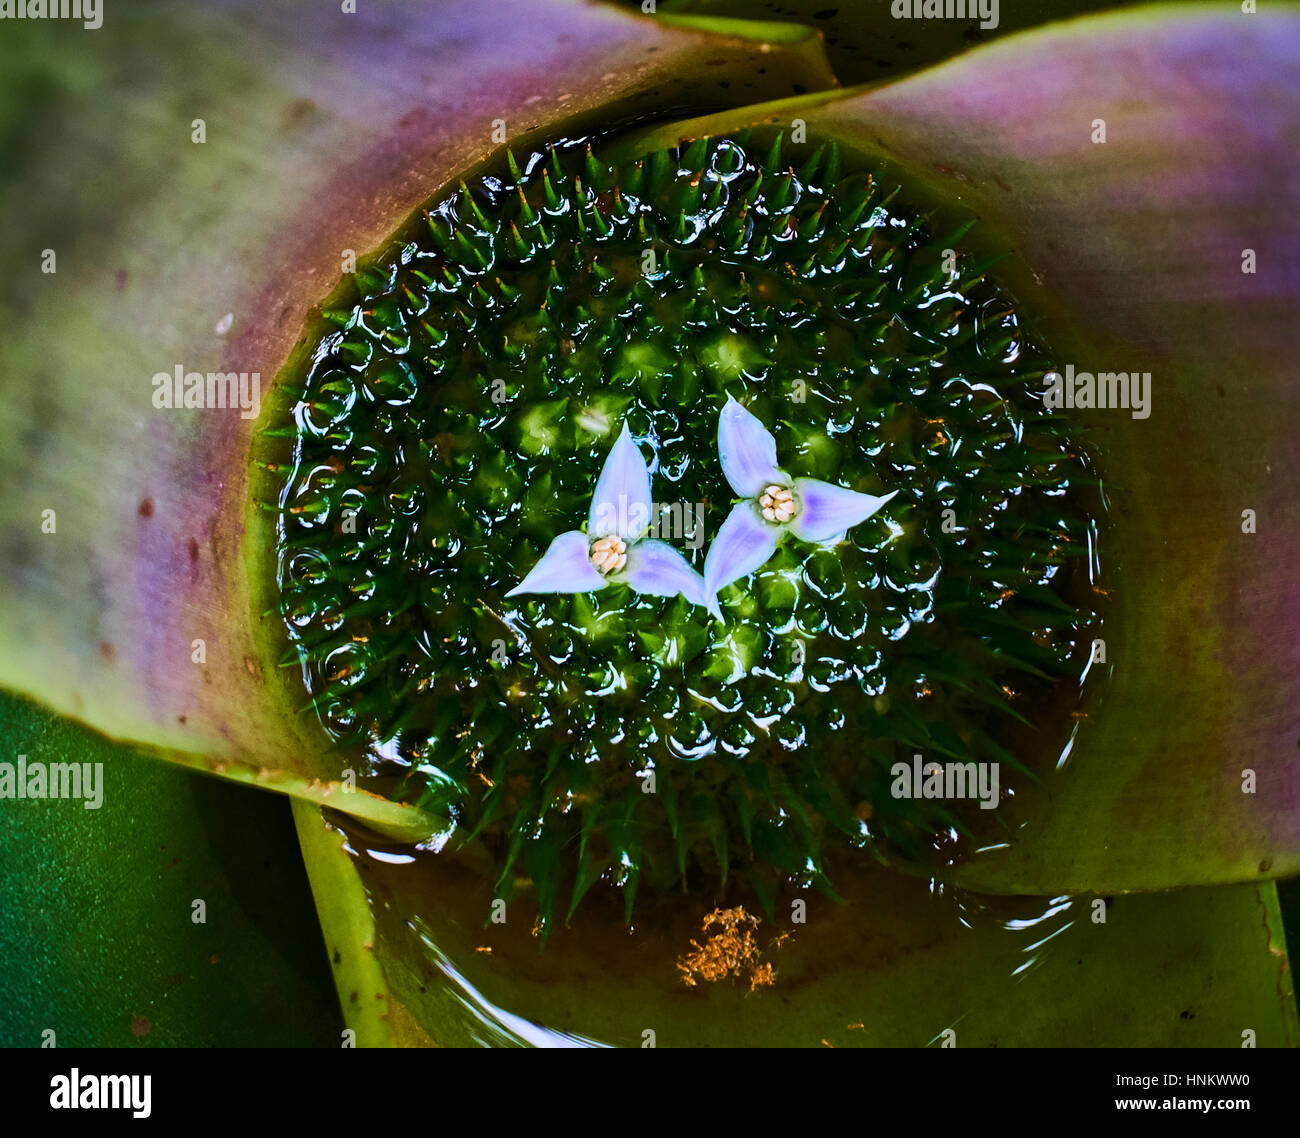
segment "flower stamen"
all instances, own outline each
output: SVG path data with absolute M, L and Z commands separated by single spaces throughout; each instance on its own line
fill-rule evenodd
M 627 563 L 626 542 L 615 534 L 598 539 L 592 544 L 590 550 L 590 562 L 602 575 L 608 575 L 625 567 Z
M 766 487 L 758 499 L 763 518 L 771 523 L 780 524 L 788 522 L 797 514 L 798 508 L 791 489 L 774 484 Z

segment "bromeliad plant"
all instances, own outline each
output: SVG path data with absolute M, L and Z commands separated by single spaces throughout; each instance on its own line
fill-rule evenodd
M 970 833 L 961 806 L 891 794 L 892 770 L 921 750 L 1031 774 L 1028 742 L 1006 732 L 1032 723 L 1040 746 L 1067 742 L 1059 685 L 1078 676 L 1096 609 L 1082 557 L 1096 482 L 1060 418 L 1045 414 L 1035 387 L 1051 363 L 1025 338 L 1009 301 L 978 265 L 952 275 L 933 247 L 941 218 L 919 215 L 878 170 L 864 170 L 833 144 L 793 149 L 781 134 L 742 132 L 607 163 L 590 143 L 515 156 L 431 208 L 360 275 L 360 289 L 333 298 L 305 375 L 283 385 L 296 396 L 278 559 L 291 667 L 301 667 L 322 722 L 344 747 L 369 749 L 375 774 L 397 780 L 391 795 L 448 819 L 442 850 L 488 861 L 498 899 L 535 898 L 539 936 L 574 917 L 588 891 L 617 893 L 628 922 L 642 893 L 737 889 L 770 915 L 790 879 L 834 891 L 825 860 L 846 849 L 923 860 L 937 835 Z M 630 424 L 652 453 L 658 488 L 695 518 L 694 539 L 717 527 L 701 576 L 659 534 L 664 518 Z M 807 474 L 795 480 L 776 467 L 777 441 L 731 392 L 762 405 Z M 887 499 L 854 489 L 907 484 L 909 520 L 859 524 Z M 727 508 L 738 489 L 774 501 Z M 1012 565 L 998 553 L 1033 533 Z M 749 590 L 716 591 L 761 569 Z M 777 544 L 785 528 L 817 542 Z M 585 507 L 587 532 L 567 528 Z
M 871 944 L 832 950 L 833 914 L 798 935 L 823 956 L 777 964 L 804 976 L 767 1042 L 925 1042 L 960 1017 L 963 1042 L 1218 1042 L 1249 1024 L 1263 1043 L 1295 1040 L 1272 878 L 1300 871 L 1300 650 L 1287 567 L 1300 551 L 1286 351 L 1296 299 L 1284 260 L 1298 222 L 1277 125 L 1300 121 L 1294 86 L 1300 16 L 1181 5 L 1094 18 L 1013 37 L 896 82 L 841 89 L 817 34 L 797 25 L 632 14 L 550 0 L 393 5 L 326 20 L 236 0 L 210 8 L 142 3 L 67 41 L 54 20 L 7 29 L 4 214 L 33 247 L 6 246 L 3 436 L 5 606 L 0 611 L 0 682 L 143 752 L 290 796 L 346 1014 L 366 1043 L 482 1038 L 437 976 L 463 975 L 523 1010 L 579 950 L 610 893 L 634 935 L 600 943 L 611 962 L 688 902 L 744 893 L 778 923 L 804 885 L 851 893 L 871 854 L 962 889 L 1048 897 L 1219 887 L 1115 902 L 1133 913 L 1067 962 L 1034 952 L 1043 1003 L 1022 1005 L 1033 979 L 974 934 L 913 939 L 921 913 L 883 882 Z M 6 802 L 14 912 L 43 912 L 58 900 L 30 894 L 32 849 L 60 863 L 61 898 L 131 842 L 133 811 L 200 825 L 119 749 L 114 851 L 89 816 L 70 828 Z M 443 894 L 411 892 L 397 866 L 437 848 L 471 859 L 464 895 L 536 915 L 567 948 L 526 967 L 504 950 L 448 962 L 431 933 Z M 591 472 L 616 450 L 705 511 L 713 541 L 701 577 L 634 526 L 565 534 L 592 499 Z M 689 1007 L 655 977 L 603 991 L 580 967 L 551 988 L 590 994 L 553 1013 L 567 1030 L 621 1040 L 656 1022 L 707 1043 L 735 1036 L 725 992 Z M 890 764 L 913 753 L 1027 766 L 976 852 L 971 818 L 887 793 Z M 12 945 L 33 967 L 5 972 L 6 1037 L 31 1038 L 65 957 L 92 941 L 116 975 L 120 929 L 87 938 L 84 915 Z M 1044 414 L 1041 374 L 1073 363 L 1077 371 L 1152 371 L 1151 418 L 1106 411 Z M 152 409 L 150 376 L 183 371 L 259 374 L 263 412 Z M 562 596 L 523 590 L 563 538 L 603 587 Z M 153 983 L 80 1039 L 107 1042 L 166 1013 Z M 1231 991 L 1175 969 L 1141 972 L 1177 935 L 1185 961 L 1235 959 Z M 865 8 L 839 14 L 834 59 L 888 41 Z M 712 435 L 721 415 L 752 439 L 744 475 L 721 477 Z M 45 737 L 13 711 L 23 753 L 102 746 L 66 730 Z M 101 75 L 104 98 L 84 107 L 72 76 Z M 707 117 L 649 122 L 688 100 Z M 1193 988 L 1210 1007 L 1167 1018 Z M 1085 667 L 1094 697 L 1064 690 Z M 827 1007 L 863 1021 L 848 1034 Z

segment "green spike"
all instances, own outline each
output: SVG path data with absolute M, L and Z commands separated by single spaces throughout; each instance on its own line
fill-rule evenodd
M 421 328 L 425 333 L 431 347 L 435 349 L 443 346 L 446 342 L 448 338 L 448 334 L 446 330 L 436 327 L 425 321 L 421 321 Z
M 773 216 L 784 213 L 794 203 L 795 195 L 795 176 L 793 170 L 788 170 L 785 175 L 777 179 L 775 186 L 767 198 L 767 206 L 769 213 Z
M 804 241 L 813 241 L 822 234 L 822 222 L 828 201 L 824 199 L 820 206 L 812 213 L 808 215 L 798 227 L 797 231 L 800 239 Z
M 754 814 L 753 807 L 745 790 L 740 787 L 735 787 L 732 793 L 732 799 L 736 809 L 736 813 L 747 850 L 751 858 L 753 857 L 753 828 Z
M 747 236 L 747 230 L 744 215 L 731 219 L 724 225 L 721 237 L 721 243 L 726 250 L 731 253 L 738 253 L 745 244 Z
M 848 213 L 838 220 L 837 224 L 841 232 L 848 234 L 853 232 L 859 224 L 863 215 L 868 208 L 870 200 L 869 195 L 864 195 L 858 198 Z
M 590 816 L 584 814 L 578 856 L 578 867 L 572 892 L 570 905 L 566 917 L 566 926 L 570 921 L 583 897 L 601 876 L 604 866 L 593 857 L 589 839 L 595 823 Z
M 667 151 L 656 151 L 646 161 L 644 192 L 647 196 L 652 196 L 662 190 L 675 171 L 675 165 Z
M 513 180 L 517 186 L 522 187 L 524 183 L 524 179 L 511 148 L 507 147 L 506 151 L 507 165 Z
M 938 248 L 955 248 L 976 224 L 976 219 L 972 218 L 966 221 L 942 237 L 933 239 L 931 243 Z
M 542 177 L 543 192 L 548 210 L 557 211 L 562 204 L 562 200 L 555 189 L 548 170 L 543 170 Z
M 623 168 L 620 173 L 619 180 L 623 193 L 634 198 L 640 198 L 644 192 L 645 180 L 645 166 L 643 160 L 639 160 L 634 163 Z
M 473 263 L 478 269 L 483 270 L 490 266 L 490 258 L 478 244 L 470 240 L 460 228 L 455 231 L 455 245 L 465 264 Z
M 319 498 L 314 498 L 305 503 L 301 503 L 288 507 L 286 512 L 294 516 L 301 516 L 314 517 L 329 509 L 329 501 Z
M 461 204 L 464 210 L 466 207 L 478 225 L 482 233 L 490 233 L 494 231 L 494 227 L 482 210 L 464 181 L 459 182 L 461 193 Z
M 425 214 L 425 220 L 435 245 L 441 250 L 447 248 L 452 238 L 452 227 L 446 219 L 432 214 Z
M 830 271 L 843 260 L 849 243 L 847 238 L 830 244 L 819 254 L 818 261 L 819 265 L 825 270 Z
M 539 215 L 534 214 L 532 222 L 527 224 L 527 236 L 531 239 L 535 240 L 540 248 L 549 248 L 553 242 L 551 235 L 542 221 Z
M 954 286 L 957 291 L 961 292 L 968 289 L 977 282 L 983 279 L 990 269 L 994 267 L 1010 255 L 1009 252 L 1002 252 L 985 260 L 974 266 L 961 276 Z
M 781 146 L 784 132 L 778 132 L 769 147 L 763 169 L 770 171 L 781 169 Z
M 702 137 L 695 140 L 680 152 L 679 165 L 685 169 L 702 173 L 709 154 L 709 141 L 707 137 Z
M 602 163 L 597 160 L 589 143 L 584 154 L 583 167 L 589 187 L 596 193 L 601 193 L 607 188 L 612 171 Z
M 339 327 L 346 328 L 351 324 L 354 318 L 355 311 L 351 309 L 326 308 L 321 310 L 322 316 Z
M 701 211 L 704 199 L 704 188 L 698 183 L 692 184 L 688 182 L 681 188 L 676 205 L 679 211 L 692 214 L 697 214 Z
M 268 472 L 280 475 L 286 477 L 293 474 L 297 468 L 296 464 L 290 463 L 285 464 L 281 463 L 257 462 L 258 467 Z
M 826 144 L 821 144 L 806 160 L 798 171 L 798 177 L 801 183 L 806 185 L 816 183 L 819 172 L 827 149 Z
M 534 246 L 521 235 L 517 226 L 512 222 L 509 229 L 508 238 L 510 253 L 516 260 L 522 262 L 531 258 L 534 252 Z
M 839 182 L 841 175 L 841 156 L 837 142 L 831 141 L 829 148 L 829 153 L 827 163 L 822 175 L 822 186 L 831 187 Z
M 520 204 L 521 217 L 525 225 L 531 227 L 539 223 L 539 216 L 529 203 L 525 194 L 522 185 L 518 189 L 518 196 Z

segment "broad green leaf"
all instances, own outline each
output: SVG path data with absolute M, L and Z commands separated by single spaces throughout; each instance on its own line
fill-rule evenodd
M 343 1027 L 286 802 L 159 763 L 9 696 L 0 696 L 0 732 L 7 742 L 0 762 L 103 764 L 102 800 L 94 810 L 78 799 L 0 799 L 0 889 L 5 920 L 0 921 L 0 1046 L 38 1047 L 52 1043 L 58 1047 L 209 1046 L 340 1046 Z
M 1249 1030 L 1258 1046 L 1293 1046 L 1300 1042 L 1293 988 L 1274 884 L 1237 885 L 1107 899 L 985 898 L 932 892 L 927 882 L 877 867 L 850 876 L 847 906 L 811 894 L 805 924 L 760 924 L 755 937 L 776 970 L 775 983 L 754 991 L 732 980 L 686 988 L 674 964 L 690 948 L 707 905 L 677 897 L 632 936 L 621 925 L 622 907 L 585 906 L 570 928 L 557 929 L 540 953 L 527 901 L 512 902 L 499 925 L 491 920 L 490 883 L 431 853 L 412 859 L 352 834 L 348 840 L 307 803 L 294 805 L 313 888 L 350 909 L 326 922 L 327 944 L 336 960 L 362 960 L 368 973 L 362 982 L 338 969 L 345 1017 L 363 1046 L 418 1039 L 416 1026 L 438 1045 L 643 1045 L 650 1030 L 657 1046 L 939 1046 L 950 1029 L 958 1046 L 1240 1047 Z M 767 947 L 782 932 L 792 934 L 781 947 Z
M 13 22 L 0 42 L 7 94 L 0 100 L 0 133 L 7 152 L 0 187 L 4 226 L 0 308 L 9 332 L 0 343 L 0 569 L 8 593 L 0 617 L 0 683 L 106 732 L 200 769 L 260 783 L 364 816 L 395 835 L 428 832 L 430 820 L 366 793 L 341 794 L 346 760 L 331 752 L 291 668 L 276 668 L 286 649 L 269 560 L 273 521 L 258 505 L 277 493 L 275 478 L 256 465 L 276 453 L 241 410 L 155 407 L 159 374 L 257 374 L 264 422 L 287 400 L 272 382 L 292 354 L 311 314 L 340 280 L 350 256 L 374 252 L 427 198 L 496 148 L 502 134 L 521 146 L 532 132 L 563 133 L 687 100 L 712 107 L 834 84 L 816 36 L 789 26 L 755 29 L 731 20 L 706 30 L 565 0 L 363 4 L 356 13 L 240 0 L 212 5 L 159 2 L 124 5 L 91 35 L 67 21 Z
M 648 149 L 707 134 L 806 119 L 809 137 L 833 137 L 895 170 L 916 195 L 967 210 L 986 252 L 1012 254 L 996 271 L 1017 292 L 1027 319 L 1078 372 L 1150 372 L 1150 417 L 1120 409 L 1067 412 L 1090 434 L 1110 506 L 1100 540 L 1108 607 L 1103 630 L 1108 676 L 1044 792 L 1022 796 L 1005 811 L 1010 833 L 952 872 L 954 882 L 986 891 L 1030 893 L 1159 889 L 1195 883 L 1248 881 L 1300 872 L 1300 613 L 1293 573 L 1300 556 L 1300 454 L 1293 439 L 1300 398 L 1290 364 L 1296 345 L 1297 284 L 1292 262 L 1300 225 L 1294 165 L 1300 134 L 1300 10 L 1288 6 L 1248 15 L 1233 7 L 1178 5 L 1084 19 L 1013 37 L 887 87 L 817 95 L 652 129 L 625 141 L 625 150 Z

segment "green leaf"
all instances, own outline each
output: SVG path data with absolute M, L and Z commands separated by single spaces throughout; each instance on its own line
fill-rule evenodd
M 1268 883 L 1108 898 L 1099 924 L 1100 899 L 984 898 L 962 895 L 960 908 L 925 882 L 875 866 L 835 877 L 850 905 L 807 893 L 807 923 L 790 924 L 788 902 L 757 929 L 757 941 L 776 970 L 775 985 L 751 993 L 744 982 L 685 989 L 673 964 L 703 935 L 698 925 L 710 903 L 679 899 L 653 930 L 629 936 L 621 924 L 622 905 L 594 906 L 592 893 L 570 928 L 554 926 L 543 954 L 531 929 L 535 912 L 524 899 L 511 900 L 502 924 L 487 921 L 492 891 L 445 859 L 426 854 L 402 865 L 372 857 L 356 834 L 345 852 L 343 835 L 308 804 L 294 806 L 316 895 L 346 898 L 348 913 L 327 924 L 327 944 L 344 959 L 361 959 L 371 974 L 368 987 L 341 978 L 344 1012 L 361 1045 L 388 1045 L 396 1022 L 411 1039 L 417 1024 L 431 1042 L 446 1046 L 588 1043 L 641 1046 L 647 1029 L 662 1046 L 937 1046 L 950 1028 L 958 1046 L 1239 1047 L 1248 1028 L 1259 1046 L 1296 1046 L 1300 1037 L 1275 885 Z M 783 931 L 793 934 L 780 948 L 770 942 Z M 384 1023 L 370 1013 L 384 1006 Z
M 39 1048 L 52 1030 L 57 1047 L 203 1046 L 340 1046 L 343 1027 L 286 802 L 156 762 L 14 698 L 0 695 L 0 730 L 7 742 L 2 762 L 103 764 L 102 801 L 95 810 L 79 799 L 5 799 L 0 802 L 0 887 L 5 915 L 0 930 L 0 1044 Z M 203 902 L 205 921 L 195 923 L 195 901 Z

